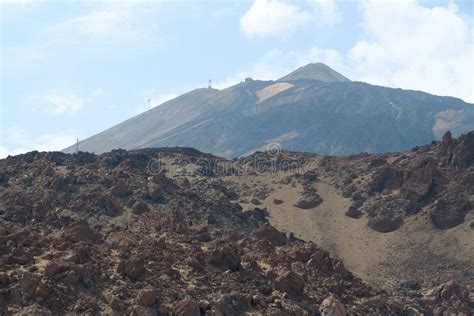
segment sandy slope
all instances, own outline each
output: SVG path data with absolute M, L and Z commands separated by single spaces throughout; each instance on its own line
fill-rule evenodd
M 262 207 L 266 207 L 270 214 L 270 222 L 282 231 L 291 232 L 302 239 L 309 240 L 330 251 L 332 255 L 342 259 L 347 268 L 363 279 L 375 284 L 390 288 L 397 287 L 402 281 L 415 280 L 428 285 L 452 278 L 461 279 L 473 285 L 474 253 L 471 248 L 474 243 L 472 231 L 469 227 L 469 217 L 464 224 L 451 229 L 442 231 L 432 227 L 428 219 L 418 215 L 413 216 L 399 229 L 390 233 L 379 233 L 366 226 L 367 218 L 354 219 L 344 215 L 351 203 L 349 199 L 342 197 L 331 183 L 331 178 L 322 178 L 313 185 L 325 202 L 313 209 L 303 210 L 293 206 L 303 189 L 300 183 L 281 184 L 282 175 L 273 174 L 271 175 L 228 177 L 226 179 L 241 185 L 245 183 L 251 187 L 255 185 L 268 187 L 269 194 L 262 202 Z M 249 203 L 253 196 L 248 196 L 242 204 L 244 210 L 256 207 Z M 284 200 L 283 204 L 275 205 L 274 199 Z

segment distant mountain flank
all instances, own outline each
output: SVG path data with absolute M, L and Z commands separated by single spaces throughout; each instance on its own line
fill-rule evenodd
M 350 80 L 322 63 L 315 63 L 301 67 L 276 81 L 263 81 L 250 79 L 225 89 L 202 88 L 191 91 L 110 128 L 79 143 L 79 150 L 100 153 L 116 149 L 136 149 L 150 147 L 190 147 L 225 157 L 235 157 L 251 153 L 276 143 L 284 149 L 334 155 L 344 155 L 362 152 L 387 152 L 402 151 L 438 139 L 449 129 L 456 136 L 474 129 L 474 105 L 452 97 L 441 97 L 418 91 L 388 88 Z M 63 150 L 70 153 L 75 151 L 75 145 Z

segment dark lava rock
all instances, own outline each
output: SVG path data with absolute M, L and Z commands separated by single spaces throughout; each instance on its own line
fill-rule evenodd
M 275 228 L 269 224 L 268 223 L 263 225 L 255 232 L 255 234 L 256 238 L 262 240 L 266 241 L 276 246 L 280 246 L 285 244 L 286 240 L 285 236 L 279 231 Z
M 75 242 L 86 241 L 94 243 L 102 242 L 102 237 L 100 233 L 94 230 L 89 226 L 88 222 L 84 220 L 79 220 L 81 221 L 76 222 L 69 227 L 64 230 L 62 234 L 63 238 L 70 241 Z
M 275 282 L 274 288 L 282 292 L 286 292 L 289 296 L 293 298 L 297 298 L 301 297 L 304 291 L 304 287 L 305 283 L 303 278 L 294 272 L 293 271 L 289 271 L 278 277 Z
M 374 192 L 381 192 L 385 190 L 385 189 L 390 190 L 396 189 L 400 187 L 403 183 L 404 175 L 403 171 L 401 171 L 391 166 L 387 166 L 378 172 L 372 179 L 370 183 L 371 190 Z
M 370 218 L 367 224 L 368 226 L 377 231 L 382 233 L 386 233 L 391 232 L 396 230 L 403 224 L 403 220 L 402 218 L 398 216 L 381 215 L 377 215 L 371 218 Z
M 299 208 L 302 209 L 307 209 L 314 208 L 318 206 L 323 202 L 322 198 L 318 195 L 315 194 L 311 196 L 303 196 L 298 199 L 294 204 L 294 206 Z
M 466 215 L 473 207 L 469 200 L 464 196 L 460 196 L 458 197 L 450 197 L 441 199 L 436 202 L 433 206 L 429 213 L 431 221 L 433 222 L 434 226 L 440 229 L 448 229 L 456 226 L 463 223 Z
M 225 245 L 223 246 L 216 246 L 211 252 L 208 260 L 210 264 L 224 271 L 226 270 L 235 271 L 239 270 L 241 267 L 240 261 L 240 257 L 236 248 L 236 247 L 229 245 Z
M 351 205 L 347 211 L 346 211 L 345 215 L 349 217 L 357 219 L 361 217 L 362 215 L 362 213 L 358 207 L 354 205 Z

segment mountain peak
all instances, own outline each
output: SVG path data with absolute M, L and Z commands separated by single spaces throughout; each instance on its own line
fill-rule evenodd
M 285 81 L 303 79 L 308 79 L 317 80 L 325 82 L 346 82 L 350 80 L 323 63 L 310 63 L 306 65 L 299 68 L 287 75 L 279 79 L 278 81 Z

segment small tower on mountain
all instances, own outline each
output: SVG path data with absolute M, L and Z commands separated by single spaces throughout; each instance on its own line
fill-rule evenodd
M 212 79 L 209 79 L 208 82 L 208 88 L 211 89 L 212 87 Z

